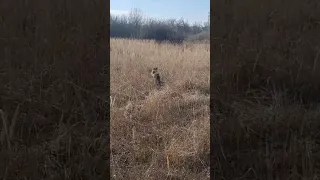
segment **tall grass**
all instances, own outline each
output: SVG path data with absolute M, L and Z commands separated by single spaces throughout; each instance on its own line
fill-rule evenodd
M 107 79 L 108 13 L 106 1 L 64 1 L 60 0 L 50 1 L 17 1 L 1 1 L 0 6 L 0 48 L 0 119 L 0 179 L 108 179 L 108 139 L 107 122 L 105 116 L 107 109 Z
M 319 124 L 319 92 L 319 66 L 318 62 L 319 48 L 319 1 L 255 1 L 247 0 L 239 2 L 233 1 L 215 1 L 213 17 L 213 52 L 214 56 L 213 71 L 213 95 L 215 107 L 214 111 L 215 119 L 213 127 L 213 145 L 215 149 L 211 158 L 214 172 L 211 176 L 229 179 L 241 178 L 246 179 L 317 179 L 319 175 Z
M 179 46 L 164 43 L 160 44 L 150 41 L 146 41 L 122 39 L 111 39 L 110 90 L 112 102 L 110 106 L 111 130 L 110 134 L 111 142 L 111 176 L 115 179 L 209 179 L 209 161 L 210 143 L 209 139 L 210 121 L 209 117 L 210 81 L 210 57 L 208 44 L 186 44 Z M 155 83 L 150 73 L 153 67 L 157 67 L 165 84 L 162 90 L 157 90 Z

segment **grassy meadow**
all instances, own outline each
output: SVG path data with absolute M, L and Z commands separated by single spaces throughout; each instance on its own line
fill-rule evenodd
M 318 1 L 304 1 L 290 0 L 278 1 L 274 0 L 268 1 L 255 1 L 247 0 L 241 1 L 214 1 L 213 6 L 212 42 L 213 47 L 212 52 L 213 59 L 212 80 L 213 113 L 214 119 L 212 127 L 213 133 L 212 143 L 215 148 L 212 153 L 211 161 L 214 172 L 210 176 L 219 179 L 258 179 L 262 180 L 283 179 L 319 179 L 320 173 L 320 136 L 319 132 L 320 124 L 320 92 L 319 37 L 320 5 Z
M 210 129 L 210 111 L 209 107 L 210 95 L 210 55 L 209 44 L 185 44 L 178 46 L 166 43 L 159 44 L 152 41 L 121 39 L 111 39 L 110 44 L 110 93 L 111 97 L 110 112 L 110 121 L 111 175 L 112 179 L 209 179 Z M 158 67 L 162 80 L 166 83 L 162 90 L 157 90 L 153 78 L 150 73 L 153 67 Z

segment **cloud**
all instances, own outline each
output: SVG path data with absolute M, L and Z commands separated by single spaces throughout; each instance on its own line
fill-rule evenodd
M 110 14 L 115 15 L 128 15 L 129 13 L 129 11 L 123 10 L 114 10 L 110 9 Z

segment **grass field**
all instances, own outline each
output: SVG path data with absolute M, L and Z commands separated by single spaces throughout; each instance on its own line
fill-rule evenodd
M 113 179 L 209 179 L 210 130 L 209 106 L 210 94 L 210 57 L 209 44 L 185 44 L 181 46 L 175 46 L 171 44 L 158 44 L 151 41 L 120 39 L 111 39 L 110 85 L 111 101 L 110 109 L 111 123 L 110 127 L 111 149 L 111 175 Z M 154 66 L 158 68 L 165 86 L 162 90 L 157 90 L 150 71 Z
M 319 103 L 320 98 L 319 63 L 319 11 L 319 1 L 287 1 L 257 1 L 246 0 L 242 1 L 213 1 L 213 29 L 212 34 L 213 38 L 211 42 L 214 47 L 212 51 L 213 60 L 212 79 L 212 94 L 214 106 L 213 137 L 213 155 L 211 159 L 214 172 L 211 176 L 217 179 L 318 179 L 320 174 L 320 138 L 319 134 L 320 122 Z
M 66 1 L 62 0 L 50 1 L 14 1 L 0 1 L 1 20 L 0 27 L 0 162 L 0 179 L 27 179 L 32 180 L 47 179 L 108 179 L 109 156 L 108 147 L 108 123 L 105 115 L 108 109 L 107 102 L 109 98 L 107 94 L 108 84 L 107 74 L 108 18 L 107 1 Z

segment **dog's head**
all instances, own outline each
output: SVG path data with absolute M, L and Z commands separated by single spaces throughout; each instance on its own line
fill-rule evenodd
M 156 67 L 157 68 L 153 68 L 151 71 L 151 75 L 153 76 L 158 73 L 158 68 Z

